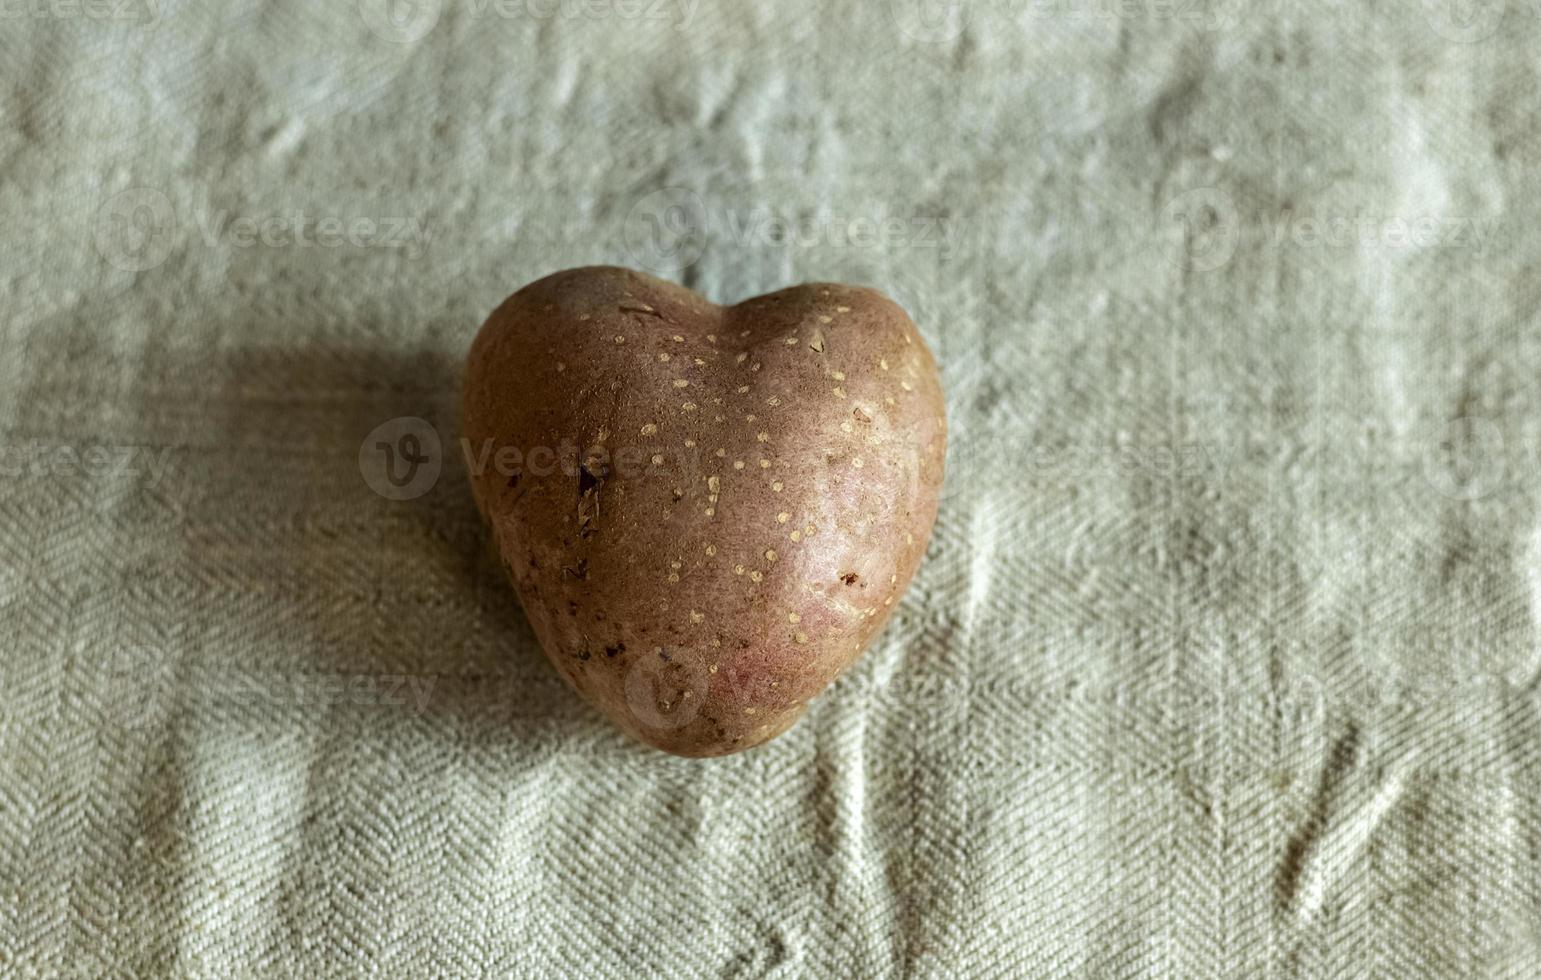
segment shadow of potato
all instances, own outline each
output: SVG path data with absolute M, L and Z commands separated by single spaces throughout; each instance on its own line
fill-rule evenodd
M 457 430 L 460 357 L 429 350 L 400 353 L 332 346 L 292 350 L 248 348 L 210 356 L 168 354 L 142 375 L 137 439 L 171 445 L 177 455 L 160 490 L 177 508 L 180 547 L 147 551 L 147 576 L 163 582 L 164 616 L 185 619 L 202 633 L 177 643 L 182 689 L 209 705 L 268 705 L 280 711 L 363 708 L 455 717 L 476 723 L 488 738 L 550 737 L 549 722 L 601 731 L 600 724 L 550 671 L 487 540 L 469 490 Z M 395 418 L 422 420 L 412 424 L 438 437 L 434 458 L 420 458 L 410 498 L 392 500 L 376 491 L 385 468 L 405 465 L 367 437 Z

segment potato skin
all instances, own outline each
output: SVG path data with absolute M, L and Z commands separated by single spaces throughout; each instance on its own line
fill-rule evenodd
M 876 290 L 825 283 L 797 286 L 722 308 L 677 285 L 618 267 L 586 267 L 557 273 L 519 289 L 493 312 L 471 346 L 464 389 L 463 422 L 474 495 L 536 635 L 559 674 L 625 732 L 652 746 L 683 756 L 717 756 L 753 747 L 786 730 L 880 630 L 921 561 L 936 515 L 945 454 L 944 403 L 935 361 L 906 313 Z

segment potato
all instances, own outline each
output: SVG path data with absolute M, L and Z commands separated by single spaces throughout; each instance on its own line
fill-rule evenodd
M 651 746 L 685 756 L 722 755 L 755 746 L 786 730 L 882 628 L 922 559 L 937 511 L 945 451 L 944 407 L 936 363 L 907 314 L 877 291 L 829 283 L 797 286 L 722 308 L 685 288 L 622 268 L 594 267 L 559 272 L 518 290 L 487 319 L 470 350 L 462 410 L 474 495 L 536 635 L 558 673 L 624 731 Z

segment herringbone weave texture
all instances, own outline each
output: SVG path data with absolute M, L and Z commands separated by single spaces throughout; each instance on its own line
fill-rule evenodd
M 1328 4 L 1067 0 L 697 5 L 696 1 L 19 2 L 0 24 L 0 324 L 0 971 L 8 976 L 1195 977 L 1534 977 L 1541 974 L 1541 408 L 1541 95 L 1541 8 L 1528 0 Z M 590 262 L 651 268 L 725 302 L 812 278 L 874 284 L 908 307 L 942 361 L 953 435 L 947 496 L 926 564 L 883 637 L 790 734 L 755 752 L 706 763 L 662 757 L 627 742 L 569 692 L 540 655 L 479 529 L 455 439 L 460 364 L 476 326 L 505 294 L 546 272 Z M 391 484 L 381 444 L 420 467 Z

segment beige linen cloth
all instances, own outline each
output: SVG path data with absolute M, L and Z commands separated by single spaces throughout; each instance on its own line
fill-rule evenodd
M 1024 977 L 1534 977 L 1541 974 L 1541 513 L 1541 139 L 1541 10 L 1535 3 L 1257 3 L 1085 0 L 712 3 L 689 0 L 365 0 L 347 3 L 0 0 L 0 321 L 0 972 L 7 976 Z M 941 360 L 953 434 L 947 495 L 926 564 L 886 633 L 794 730 L 764 748 L 712 762 L 671 759 L 627 742 L 563 686 L 544 660 L 482 540 L 457 443 L 457 387 L 469 338 L 498 300 L 536 276 L 590 262 L 648 268 L 726 302 L 815 278 L 876 285 L 907 306 Z

